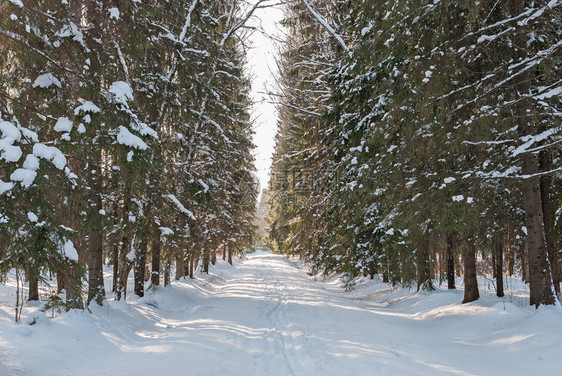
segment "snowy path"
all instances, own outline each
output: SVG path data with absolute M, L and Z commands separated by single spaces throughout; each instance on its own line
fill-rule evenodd
M 187 282 L 179 282 L 148 297 L 128 303 L 113 302 L 91 314 L 76 312 L 51 320 L 41 320 L 34 326 L 9 324 L 0 320 L 0 375 L 160 375 L 164 373 L 179 375 L 427 375 L 445 374 L 466 375 L 534 374 L 538 371 L 555 373 L 561 366 L 562 314 L 560 308 L 542 309 L 537 312 L 488 298 L 474 305 L 460 305 L 461 292 L 439 291 L 430 295 L 391 289 L 382 284 L 365 286 L 350 294 L 343 292 L 336 282 L 317 282 L 293 262 L 277 255 L 257 254 L 233 268 L 222 262 L 217 265 L 213 275 Z

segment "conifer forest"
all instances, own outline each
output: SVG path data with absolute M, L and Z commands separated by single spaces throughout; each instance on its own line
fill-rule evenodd
M 562 366 L 562 85 L 562 0 L 0 0 L 0 375 L 153 375 L 171 372 L 188 375 L 519 375 L 556 373 Z

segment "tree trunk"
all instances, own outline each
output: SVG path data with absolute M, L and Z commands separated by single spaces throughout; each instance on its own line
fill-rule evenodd
M 213 249 L 211 252 L 211 264 L 214 265 L 216 264 L 217 259 L 216 250 Z
M 79 265 L 70 265 L 66 268 L 67 272 L 64 277 L 66 288 L 66 311 L 73 309 L 83 309 L 82 291 L 82 282 L 81 278 L 82 274 Z
M 134 267 L 134 292 L 137 296 L 142 297 L 144 296 L 144 290 L 145 274 L 146 262 L 147 244 L 147 240 L 143 239 L 140 243 L 138 248 L 135 254 Z
M 161 245 L 160 236 L 158 231 L 156 231 L 156 237 L 153 241 L 152 246 L 152 265 L 151 280 L 151 284 L 156 286 L 160 284 L 160 257 Z
M 121 214 L 121 228 L 120 232 L 121 238 L 119 244 L 118 260 L 119 268 L 118 288 L 116 292 L 116 299 L 120 300 L 121 298 L 126 299 L 126 291 L 130 266 L 130 261 L 126 258 L 131 249 L 131 237 L 129 233 L 129 226 L 130 190 L 130 185 L 126 184 L 123 196 L 123 206 Z
M 29 270 L 29 289 L 28 300 L 31 301 L 38 301 L 39 299 L 39 291 L 38 289 L 39 279 L 37 275 L 33 270 Z
M 504 247 L 503 240 L 503 236 L 497 236 L 496 242 L 494 264 L 494 268 L 496 276 L 496 293 L 498 297 L 504 297 L 503 272 L 503 251 Z
M 117 293 L 119 281 L 119 244 L 117 241 L 113 249 L 112 259 L 113 269 L 112 288 L 112 292 Z
M 185 266 L 185 262 L 182 256 L 177 256 L 176 259 L 176 265 L 175 276 L 175 280 L 179 280 L 184 276 Z
M 375 263 L 374 261 L 370 261 L 368 264 L 368 269 L 369 275 L 371 280 L 373 280 L 376 273 L 376 268 Z
M 479 299 L 479 294 L 477 278 L 476 267 L 476 247 L 473 239 L 469 239 L 467 243 L 463 248 L 464 280 L 465 287 L 464 294 L 464 298 L 462 303 L 468 303 Z
M 170 284 L 171 264 L 170 250 L 169 246 L 170 245 L 166 246 L 165 256 L 164 275 L 164 285 L 165 287 L 169 285 Z
M 233 258 L 232 245 L 229 245 L 228 250 L 228 263 L 231 265 L 233 265 Z
M 520 255 L 522 272 L 522 281 L 526 283 L 530 283 L 530 279 L 529 274 L 530 274 L 529 269 L 528 245 L 528 239 L 526 238 L 524 245 L 521 249 Z
M 498 239 L 495 239 L 494 241 L 494 245 L 492 246 L 491 253 L 491 257 L 492 273 L 492 277 L 493 279 L 497 279 L 497 264 L 497 245 Z
M 119 255 L 119 278 L 118 289 L 116 293 L 116 299 L 120 300 L 121 298 L 126 299 L 126 291 L 127 287 L 128 277 L 131 267 L 131 262 L 127 258 L 131 246 L 129 236 L 124 235 L 121 241 L 121 245 Z
M 192 279 L 194 278 L 195 266 L 195 264 L 194 266 L 196 258 L 195 255 L 191 255 L 190 257 L 189 264 L 189 278 Z
M 57 291 L 60 292 L 64 289 L 66 288 L 66 280 L 65 275 L 66 271 L 61 267 L 57 267 L 56 270 L 57 287 Z
M 421 237 L 418 241 L 418 246 L 416 255 L 417 261 L 417 272 L 418 276 L 417 285 L 417 291 L 421 288 L 432 290 L 430 275 L 429 253 L 428 250 L 428 239 L 421 235 Z
M 226 252 L 227 244 L 226 242 L 223 246 L 223 250 L 222 257 L 223 261 L 226 261 Z
M 183 259 L 183 264 L 184 268 L 183 272 L 183 276 L 187 277 L 189 276 L 190 264 L 191 260 L 190 257 L 187 257 L 184 261 Z
M 509 231 L 507 231 L 505 237 L 506 254 L 507 262 L 507 270 L 510 277 L 513 276 L 514 272 L 515 257 L 513 249 L 511 246 L 510 242 Z
M 550 263 L 552 276 L 552 280 L 556 294 L 560 295 L 560 273 L 558 259 L 556 249 L 556 244 L 554 236 L 554 229 L 552 217 L 552 207 L 550 197 L 550 193 L 552 185 L 552 177 L 549 175 L 545 175 L 540 177 L 540 185 L 542 208 L 544 228 L 547 251 L 548 259 Z M 540 152 L 540 171 L 548 171 L 552 169 L 551 155 L 550 152 L 544 150 Z
M 446 250 L 447 266 L 447 273 L 448 289 L 456 289 L 455 282 L 455 261 L 453 249 L 453 240 L 451 235 L 447 235 L 447 246 Z
M 102 155 L 103 145 L 103 136 L 94 142 L 98 135 L 94 126 L 84 134 L 84 139 L 88 139 L 88 150 L 86 151 L 87 167 L 88 172 L 85 180 L 90 189 L 88 196 L 88 209 L 87 209 L 89 225 L 88 248 L 88 279 L 89 283 L 88 296 L 88 305 L 93 301 L 102 306 L 105 299 L 105 292 L 103 276 L 103 225 L 102 210 L 103 178 L 101 166 L 104 160 Z M 91 51 L 96 51 L 100 45 L 96 39 L 101 37 L 102 31 L 102 20 L 105 16 L 99 7 L 98 3 L 93 1 L 83 2 L 87 10 L 84 14 L 88 16 L 87 22 L 92 26 L 87 32 L 92 38 L 85 38 L 86 44 Z M 92 78 L 89 89 L 93 92 L 101 93 L 101 82 L 97 76 L 103 69 L 98 54 L 91 53 L 88 74 L 88 78 Z
M 89 258 L 88 269 L 89 275 L 88 282 L 89 280 L 88 303 L 95 301 L 98 305 L 102 305 L 105 298 L 105 291 L 103 277 L 103 259 L 102 236 L 100 231 L 95 230 L 89 232 Z
M 555 303 L 550 268 L 547 257 L 547 251 L 544 232 L 540 186 L 540 178 L 536 175 L 539 171 L 538 160 L 534 154 L 527 152 L 521 154 L 522 170 L 522 175 L 528 177 L 523 180 L 523 192 L 525 216 L 525 221 L 529 250 L 530 304 L 536 307 L 542 304 L 551 305 Z M 530 109 L 530 101 L 525 96 L 530 94 L 530 83 L 532 78 L 529 70 L 524 70 L 514 77 L 514 84 L 518 100 L 515 110 L 515 119 L 518 126 L 519 137 L 522 138 L 535 135 L 535 127 L 532 117 L 527 114 Z M 527 53 L 528 31 L 522 26 L 515 24 L 516 32 L 513 45 L 516 59 L 515 63 L 527 60 Z M 525 0 L 510 0 L 515 15 L 525 12 Z
M 207 274 L 209 273 L 209 251 L 207 250 L 205 250 L 203 254 L 203 272 Z

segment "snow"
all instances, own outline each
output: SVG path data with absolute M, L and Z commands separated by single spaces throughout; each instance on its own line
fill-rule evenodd
M 199 179 L 198 178 L 198 183 L 203 187 L 204 191 L 204 193 L 207 193 L 209 191 L 209 187 L 203 180 Z
M 7 162 L 17 162 L 21 157 L 23 153 L 19 146 L 14 146 L 13 144 L 21 139 L 21 132 L 15 125 L 10 122 L 6 121 L 0 121 L 0 131 L 2 135 L 0 139 L 0 159 L 3 159 Z
M 38 158 L 31 154 L 30 154 L 28 155 L 27 155 L 23 165 L 23 168 L 27 170 L 36 171 L 38 170 L 40 166 L 40 162 Z
M 37 175 L 38 174 L 34 171 L 21 168 L 17 168 L 10 176 L 10 180 L 14 181 L 15 182 L 20 182 L 22 186 L 26 188 L 30 187 L 33 183 L 34 180 Z
M 66 165 L 66 159 L 64 155 L 58 148 L 45 145 L 40 143 L 36 143 L 33 147 L 33 155 L 39 158 L 42 158 L 51 161 L 53 165 L 59 169 L 59 170 L 63 170 Z
M 534 98 L 538 100 L 542 100 L 556 96 L 558 96 L 562 94 L 562 86 L 561 86 L 554 88 L 547 91 L 539 95 L 536 95 Z
M 457 291 L 438 288 L 433 294 L 393 287 L 378 280 L 360 279 L 352 292 L 344 292 L 339 279 L 308 275 L 299 263 L 268 253 L 255 253 L 233 267 L 219 259 L 209 275 L 197 273 L 195 279 L 174 281 L 170 287 L 159 287 L 142 298 L 129 295 L 127 303 L 111 300 L 104 307 L 90 306 L 92 313 L 76 310 L 50 320 L 51 312 L 38 313 L 34 305 L 24 307 L 23 324 L 12 323 L 15 286 L 13 275 L 6 285 L 0 285 L 0 375 L 158 375 L 163 373 L 198 375 L 443 375 L 514 375 L 557 374 L 561 366 L 562 310 L 558 307 L 542 307 L 538 310 L 528 306 L 528 289 L 517 279 L 508 279 L 507 296 L 502 299 L 495 297 L 485 281 L 480 280 L 481 300 L 462 305 L 462 279 L 457 279 Z M 106 269 L 106 287 L 111 288 L 111 271 Z
M 101 112 L 100 108 L 90 101 L 86 101 L 83 103 L 74 110 L 74 114 L 78 116 L 82 113 L 86 114 L 89 113 L 99 113 Z
M 57 36 L 61 38 L 73 36 L 73 40 L 78 42 L 83 46 L 85 47 L 84 39 L 84 35 L 83 34 L 75 24 L 71 22 L 69 25 L 65 25 L 62 29 L 57 32 L 56 35 Z
M 119 126 L 118 130 L 117 139 L 117 143 L 121 144 L 139 149 L 144 150 L 148 148 L 147 144 L 139 137 L 131 133 L 127 128 L 123 126 Z
M 113 94 L 116 102 L 126 105 L 128 100 L 133 99 L 133 93 L 132 89 L 129 84 L 123 81 L 116 81 L 109 87 L 109 92 Z
M 15 185 L 11 182 L 5 182 L 0 179 L 0 195 L 1 195 L 11 190 L 14 186 Z
M 62 248 L 62 254 L 63 254 L 69 259 L 73 261 L 78 261 L 78 254 L 71 240 L 66 240 Z
M 9 0 L 12 4 L 20 7 L 23 7 L 23 2 L 22 4 L 21 0 Z
M 35 213 L 31 212 L 29 212 L 28 211 L 27 216 L 29 220 L 29 221 L 33 222 L 37 222 L 38 221 L 38 217 Z
M 161 234 L 163 237 L 173 235 L 174 233 L 175 232 L 171 229 L 167 227 L 159 227 Z
M 43 88 L 47 88 L 53 85 L 59 87 L 57 88 L 62 88 L 61 82 L 54 76 L 50 73 L 46 73 L 41 75 L 37 77 L 32 86 L 33 88 L 38 87 Z
M 0 121 L 0 132 L 2 132 L 2 138 L 4 139 L 11 140 L 12 143 L 16 141 L 20 141 L 21 137 L 21 133 L 19 129 L 13 124 L 11 122 L 5 121 Z
M 452 200 L 455 202 L 459 202 L 464 200 L 464 196 L 462 195 L 456 195 L 452 197 Z
M 164 195 L 164 196 L 172 201 L 180 211 L 181 212 L 185 214 L 189 217 L 194 220 L 196 219 L 194 215 L 190 210 L 186 209 L 182 203 L 177 199 L 175 195 L 171 194 L 167 194 L 169 195 Z
M 60 117 L 54 127 L 54 130 L 58 132 L 70 132 L 72 129 L 73 125 L 72 123 L 68 118 L 64 117 Z
M 120 20 L 120 12 L 118 8 L 112 7 L 114 8 L 110 8 L 109 7 L 108 12 L 110 16 L 110 19 Z

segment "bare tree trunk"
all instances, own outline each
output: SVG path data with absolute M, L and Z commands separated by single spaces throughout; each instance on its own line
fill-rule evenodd
M 550 193 L 552 185 L 552 177 L 549 175 L 545 175 L 540 178 L 540 185 L 542 208 L 544 226 L 545 238 L 546 242 L 548 259 L 551 266 L 552 280 L 556 294 L 560 295 L 560 273 L 558 259 L 556 249 L 556 244 L 554 236 L 554 229 L 552 217 L 552 207 L 550 197 Z M 551 153 L 543 150 L 540 154 L 540 167 L 541 171 L 548 171 L 552 169 Z
M 67 272 L 64 277 L 66 290 L 66 311 L 73 309 L 83 309 L 82 291 L 82 281 L 81 279 L 82 273 L 79 265 L 70 265 L 66 268 Z
M 469 238 L 463 249 L 464 277 L 464 282 L 465 286 L 463 304 L 471 302 L 479 299 L 479 294 L 477 278 L 476 267 L 476 247 L 474 243 L 474 239 Z
M 211 264 L 214 265 L 216 264 L 217 259 L 216 250 L 214 249 L 212 250 L 211 251 Z
M 494 268 L 496 276 L 496 293 L 498 297 L 504 297 L 503 272 L 503 252 L 504 246 L 503 241 L 504 237 L 498 234 L 496 241 L 495 253 L 494 262 Z
M 176 256 L 176 265 L 175 276 L 175 280 L 180 280 L 183 275 L 184 277 L 185 263 L 185 262 L 182 256 Z
M 195 262 L 196 258 L 195 255 L 193 255 L 190 257 L 189 264 L 189 278 L 192 279 L 194 278 L 195 267 Z
M 112 288 L 112 292 L 116 293 L 118 289 L 119 279 L 119 244 L 117 241 L 115 245 L 113 248 L 112 261 L 113 269 Z
M 39 292 L 38 287 L 39 279 L 37 275 L 32 271 L 34 270 L 29 270 L 28 274 L 29 276 L 29 289 L 28 300 L 31 301 L 38 301 L 39 299 Z
M 509 229 L 506 233 L 505 238 L 506 253 L 507 263 L 507 270 L 510 277 L 513 276 L 514 272 L 515 256 L 513 249 L 511 246 L 510 242 Z
M 223 246 L 223 250 L 222 257 L 223 261 L 226 261 L 226 254 L 227 244 L 226 242 Z
M 184 260 L 183 261 L 184 268 L 183 272 L 183 276 L 188 277 L 189 275 L 191 259 L 189 256 Z
M 170 279 L 171 265 L 171 261 L 170 250 L 169 245 L 166 246 L 165 255 L 164 276 L 164 286 L 168 286 L 171 282 Z
M 448 289 L 456 289 L 455 282 L 455 261 L 453 249 L 453 239 L 451 235 L 447 235 L 447 246 L 446 250 L 447 266 L 447 273 Z
M 139 245 L 139 249 L 135 252 L 134 269 L 134 291 L 137 296 L 142 297 L 144 296 L 144 291 L 145 273 L 146 265 L 147 243 L 147 239 L 142 239 Z
M 232 245 L 229 245 L 228 250 L 228 263 L 231 265 L 233 265 L 233 258 Z
M 64 268 L 60 267 L 57 267 L 56 270 L 57 288 L 58 293 L 66 288 L 66 283 L 65 272 Z
M 204 250 L 203 257 L 203 272 L 207 274 L 209 273 L 209 252 L 208 250 Z
M 544 232 L 540 186 L 540 179 L 537 175 L 539 171 L 538 160 L 532 152 L 521 153 L 522 175 L 528 177 L 523 180 L 523 193 L 529 253 L 530 303 L 536 307 L 542 304 L 551 305 L 555 303 L 550 268 L 547 257 L 547 251 Z M 516 93 L 519 99 L 515 110 L 515 117 L 520 138 L 535 135 L 535 128 L 532 117 L 527 114 L 530 109 L 530 101 L 524 97 L 530 93 L 530 83 L 532 78 L 528 69 L 515 76 L 514 81 Z M 527 60 L 527 49 L 528 33 L 523 26 L 516 25 L 516 33 L 513 45 L 517 62 Z M 515 15 L 525 12 L 525 0 L 510 0 Z
M 119 271 L 118 288 L 116 292 L 116 297 L 119 301 L 121 298 L 126 299 L 126 291 L 127 287 L 128 277 L 131 267 L 131 262 L 127 258 L 127 254 L 129 253 L 131 245 L 129 236 L 124 235 L 121 241 L 121 245 L 119 255 Z
M 126 258 L 131 249 L 131 237 L 129 233 L 129 215 L 131 194 L 130 193 L 130 187 L 127 183 L 123 196 L 123 205 L 121 215 L 121 228 L 120 232 L 121 238 L 119 244 L 118 260 L 119 270 L 118 286 L 116 293 L 116 299 L 120 300 L 121 298 L 126 299 L 126 290 L 130 265 L 130 261 Z
M 368 269 L 369 275 L 371 280 L 373 280 L 376 273 L 376 268 L 375 263 L 374 261 L 370 261 L 368 264 Z
M 93 190 L 89 196 L 90 200 L 90 216 L 92 223 L 92 228 L 89 232 L 88 241 L 88 280 L 89 284 L 88 295 L 88 303 L 95 301 L 98 305 L 102 305 L 105 298 L 105 291 L 103 277 L 103 245 L 102 224 L 102 220 L 100 212 L 102 209 L 101 186 L 101 171 L 99 166 L 95 168 L 96 176 L 94 179 Z
M 417 262 L 417 270 L 418 278 L 417 289 L 419 292 L 420 286 L 425 288 L 426 284 L 428 289 L 432 290 L 430 275 L 429 253 L 428 250 L 428 239 L 422 234 L 418 242 L 418 246 L 416 254 Z
M 151 284 L 156 286 L 160 284 L 160 257 L 161 245 L 160 236 L 157 230 L 155 234 L 155 239 L 153 240 L 152 247 L 152 265 L 151 280 Z
M 525 283 L 529 283 L 530 279 L 529 274 L 530 274 L 529 269 L 528 247 L 528 239 L 526 239 L 524 243 L 524 245 L 521 249 L 520 255 L 522 271 L 522 279 Z

